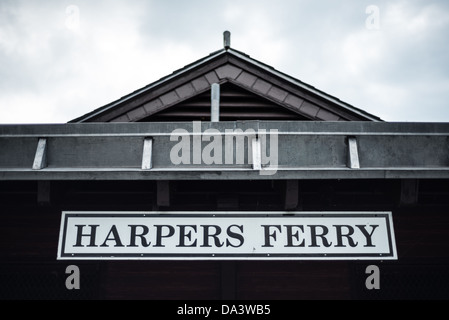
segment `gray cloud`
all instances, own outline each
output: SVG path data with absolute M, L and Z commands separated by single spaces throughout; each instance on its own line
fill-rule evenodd
M 449 69 L 447 36 L 449 32 L 449 3 L 445 1 L 385 1 L 348 0 L 343 3 L 339 1 L 258 0 L 236 1 L 133 0 L 63 1 L 0 0 L 0 123 L 19 122 L 65 122 L 112 101 L 222 47 L 222 32 L 229 29 L 232 33 L 232 46 L 280 70 L 388 121 L 449 121 Z M 370 4 L 379 8 L 380 22 L 378 30 L 370 30 L 365 26 L 368 15 L 365 11 Z M 79 25 L 73 24 L 72 16 L 65 9 L 74 4 L 79 11 Z

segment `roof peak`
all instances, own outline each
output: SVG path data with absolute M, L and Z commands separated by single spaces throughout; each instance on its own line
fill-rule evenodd
M 336 114 L 341 118 L 351 121 L 382 121 L 381 119 L 321 91 L 310 85 L 277 70 L 271 66 L 257 60 L 242 52 L 230 47 L 230 31 L 224 31 L 224 48 L 214 52 L 156 81 L 121 98 L 69 122 L 112 121 L 115 117 L 126 113 L 133 109 L 145 110 L 150 99 L 159 109 L 173 105 L 154 101 L 160 98 L 167 98 L 171 94 L 175 102 L 185 100 L 190 93 L 199 94 L 208 88 L 207 84 L 230 81 L 239 84 L 260 95 L 272 98 L 286 108 L 306 110 L 308 113 L 312 113 L 312 119 L 320 120 L 318 109 Z M 294 106 L 290 106 L 292 99 L 297 102 Z M 310 104 L 317 105 L 311 108 Z
M 230 31 L 224 31 L 223 36 L 224 45 L 224 49 L 226 50 L 230 49 L 231 45 L 231 35 Z

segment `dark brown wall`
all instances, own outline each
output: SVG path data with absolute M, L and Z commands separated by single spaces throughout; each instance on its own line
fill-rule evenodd
M 52 182 L 48 185 L 35 182 L 0 182 L 0 299 L 89 299 L 94 298 L 117 299 L 293 299 L 410 298 L 449 298 L 449 198 L 448 181 L 432 180 L 419 182 L 419 190 L 416 203 L 407 206 L 401 203 L 401 181 L 391 180 L 365 181 L 303 181 L 299 181 L 297 210 L 325 210 L 329 211 L 356 210 L 393 210 L 393 215 L 399 261 L 227 261 L 99 261 L 89 262 L 56 260 L 61 210 L 214 210 L 235 206 L 239 210 L 283 210 L 285 203 L 285 183 L 281 181 L 246 181 L 170 182 L 170 207 L 158 208 L 157 182 L 106 182 L 102 181 Z M 371 264 L 379 265 L 381 273 L 381 291 L 368 291 L 365 287 L 365 268 Z M 71 264 L 79 265 L 81 273 L 81 290 L 70 291 L 65 288 L 65 268 Z

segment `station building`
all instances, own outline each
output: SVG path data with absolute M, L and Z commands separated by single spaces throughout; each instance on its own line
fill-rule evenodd
M 226 32 L 224 48 L 194 62 L 151 84 L 65 124 L 0 125 L 0 299 L 262 299 L 449 299 L 449 123 L 389 123 L 232 48 Z M 70 265 L 78 267 L 80 289 L 69 290 L 66 285 Z M 376 275 L 369 266 L 376 266 L 378 288 L 369 285 Z

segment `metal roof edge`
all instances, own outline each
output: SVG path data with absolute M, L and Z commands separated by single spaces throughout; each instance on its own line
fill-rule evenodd
M 227 50 L 223 49 L 214 52 L 209 55 L 190 64 L 189 64 L 182 68 L 177 70 L 170 74 L 155 81 L 144 87 L 133 92 L 110 103 L 94 110 L 91 112 L 70 121 L 68 123 L 77 123 L 88 120 L 92 118 L 101 113 L 113 108 L 118 105 L 139 95 L 157 86 L 178 76 L 191 70 L 204 63 L 214 59 L 222 55 L 226 54 Z
M 228 49 L 223 49 L 213 52 L 209 55 L 183 67 L 164 77 L 152 83 L 112 102 L 96 109 L 84 115 L 70 121 L 68 123 L 78 123 L 87 121 L 102 113 L 112 109 L 120 104 L 132 99 L 139 95 L 179 76 L 223 55 L 223 56 L 228 54 L 253 65 L 283 80 L 288 82 L 293 85 L 310 92 L 320 98 L 330 102 L 342 108 L 360 116 L 368 120 L 376 122 L 383 122 L 383 120 L 378 117 L 344 102 L 339 99 L 328 94 L 304 82 L 278 70 L 253 58 L 246 54 L 235 49 L 230 48 Z
M 297 86 L 303 89 L 310 91 L 316 95 L 329 101 L 339 106 L 359 115 L 367 118 L 372 121 L 383 122 L 383 120 L 378 117 L 344 102 L 339 99 L 328 94 L 314 87 L 276 69 L 257 60 L 237 50 L 232 49 L 228 49 L 228 52 L 239 58 L 256 65 L 266 71 L 276 75 L 276 76 Z

